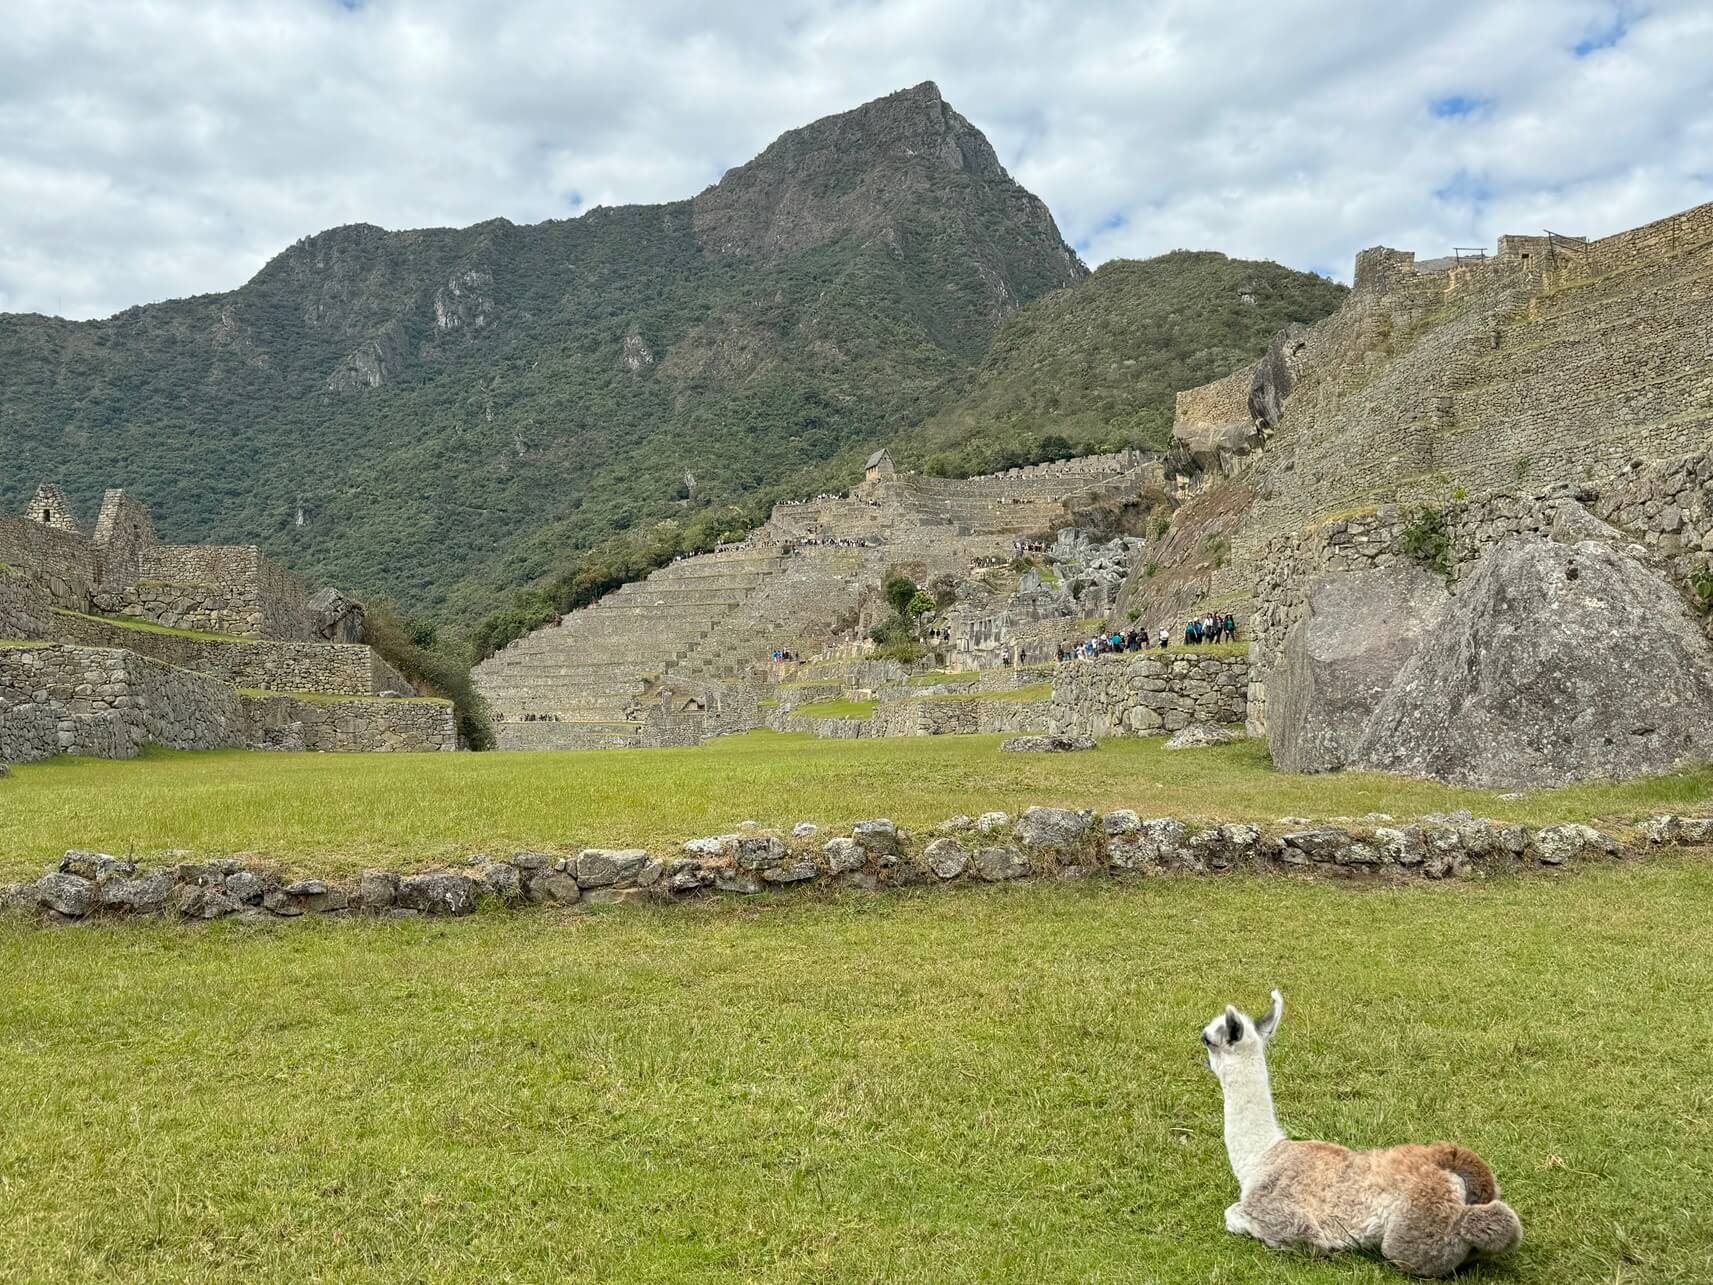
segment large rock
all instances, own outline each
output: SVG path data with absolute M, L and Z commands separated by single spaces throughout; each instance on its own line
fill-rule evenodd
M 455 873 L 415 875 L 401 880 L 396 895 L 397 907 L 427 914 L 460 915 L 471 913 L 475 908 L 477 883 L 466 875 Z
M 1713 650 L 1676 590 L 1664 577 L 1625 551 L 1594 540 L 1565 544 L 1527 537 L 1505 541 L 1483 557 L 1381 701 L 1350 760 L 1353 765 L 1483 787 L 1552 786 L 1593 778 L 1625 779 L 1668 771 L 1713 753 Z
M 307 600 L 306 611 L 311 629 L 317 638 L 329 642 L 354 644 L 366 641 L 364 604 L 334 588 L 324 588 Z
M 1052 753 L 1086 752 L 1098 749 L 1094 738 L 1084 736 L 1048 735 L 1028 735 L 1006 739 L 1001 745 L 1001 752 Z
M 1167 740 L 1163 746 L 1165 750 L 1178 750 L 1211 747 L 1231 743 L 1241 739 L 1239 734 L 1214 724 L 1194 723 L 1180 730 Z
M 1316 577 L 1307 590 L 1306 615 L 1291 628 L 1265 680 L 1269 745 L 1276 767 L 1293 772 L 1326 772 L 1346 766 L 1375 710 L 1425 635 L 1434 630 L 1449 598 L 1442 579 L 1416 566 L 1398 564 L 1381 569 Z

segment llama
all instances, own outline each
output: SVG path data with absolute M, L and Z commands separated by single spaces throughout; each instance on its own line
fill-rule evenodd
M 1224 1212 L 1227 1231 L 1255 1237 L 1274 1250 L 1300 1245 L 1323 1253 L 1349 1248 L 1377 1249 L 1399 1270 L 1424 1277 L 1450 1274 L 1475 1252 L 1507 1253 L 1521 1244 L 1522 1228 L 1517 1214 L 1498 1198 L 1498 1189 L 1488 1165 L 1472 1152 L 1447 1142 L 1357 1152 L 1328 1142 L 1287 1140 L 1275 1117 L 1265 1051 L 1282 1018 L 1283 996 L 1275 989 L 1270 1009 L 1258 1022 L 1230 1005 L 1201 1032 L 1209 1067 L 1220 1080 L 1224 1101 L 1224 1134 L 1231 1166 L 1240 1186 L 1240 1200 Z

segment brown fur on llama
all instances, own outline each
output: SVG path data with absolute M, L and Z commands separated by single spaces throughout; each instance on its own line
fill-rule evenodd
M 1231 1166 L 1240 1186 L 1240 1200 L 1226 1209 L 1225 1220 L 1229 1232 L 1253 1236 L 1274 1250 L 1300 1246 L 1327 1253 L 1348 1248 L 1378 1249 L 1397 1268 L 1418 1276 L 1446 1276 L 1476 1252 L 1503 1253 L 1516 1249 L 1523 1237 L 1518 1215 L 1502 1200 L 1490 1169 L 1476 1154 L 1448 1142 L 1358 1152 L 1329 1142 L 1288 1140 L 1276 1121 L 1265 1052 L 1282 1016 L 1282 995 L 1275 989 L 1269 1011 L 1257 1022 L 1230 1005 L 1201 1032 L 1209 1067 L 1220 1080 L 1224 1099 L 1224 1132 Z

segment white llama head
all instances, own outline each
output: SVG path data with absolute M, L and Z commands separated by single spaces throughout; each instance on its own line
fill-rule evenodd
M 1230 1004 L 1203 1029 L 1201 1036 L 1209 1069 L 1223 1080 L 1228 1068 L 1260 1061 L 1264 1055 L 1264 1046 L 1276 1034 L 1283 1010 L 1282 994 L 1276 989 L 1271 992 L 1271 1006 L 1258 1021 Z

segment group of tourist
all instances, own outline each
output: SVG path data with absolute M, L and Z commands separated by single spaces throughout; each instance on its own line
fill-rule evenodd
M 1097 635 L 1077 643 L 1058 645 L 1056 658 L 1060 662 L 1089 659 L 1102 655 L 1146 650 L 1148 646 L 1148 633 L 1142 629 L 1133 629 L 1127 632 L 1114 632 L 1109 635 Z
M 1056 659 L 1060 662 L 1089 659 L 1103 655 L 1147 650 L 1151 647 L 1148 629 L 1137 627 L 1124 632 L 1099 635 L 1071 644 L 1059 644 L 1056 651 Z M 1185 622 L 1184 642 L 1187 646 L 1236 640 L 1237 625 L 1233 614 L 1210 613 L 1206 616 Z M 1170 645 L 1170 631 L 1163 626 L 1158 633 L 1158 648 L 1165 651 Z
M 1044 552 L 1046 548 L 1046 542 L 1039 540 L 1014 540 L 1014 555 L 1022 555 L 1027 553 Z
M 797 537 L 784 547 L 787 554 L 803 547 L 856 548 L 878 547 L 885 542 L 878 537 L 825 537 L 818 535 Z
M 1222 616 L 1218 613 L 1210 613 L 1203 617 L 1186 622 L 1183 641 L 1188 645 L 1235 640 L 1237 628 L 1234 618 L 1229 612 Z M 1161 630 L 1161 647 L 1165 646 L 1165 629 Z
M 796 654 L 788 650 L 780 649 L 775 649 L 771 654 L 771 659 L 775 662 L 794 662 L 800 659 Z

